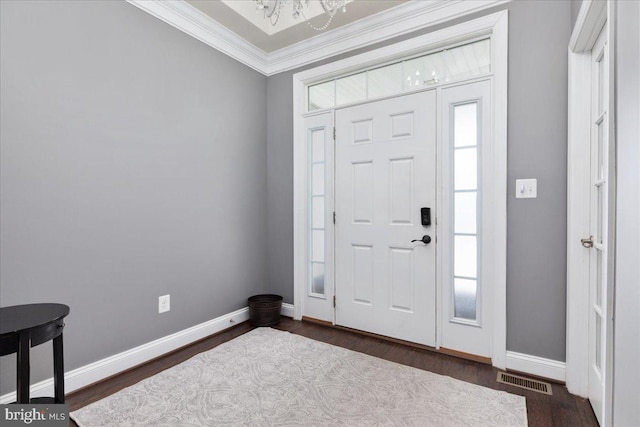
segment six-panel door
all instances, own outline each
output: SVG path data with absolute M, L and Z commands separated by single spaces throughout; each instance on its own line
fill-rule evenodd
M 336 110 L 336 156 L 335 165 L 336 229 L 335 254 L 336 276 L 336 324 L 435 347 L 436 315 L 436 257 L 435 226 L 422 226 L 420 210 L 423 206 L 436 211 L 436 91 L 429 91 Z M 421 241 L 424 235 L 434 238 L 429 245 Z

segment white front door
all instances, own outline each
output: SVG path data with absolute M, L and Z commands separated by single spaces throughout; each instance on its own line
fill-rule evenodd
M 435 346 L 436 317 L 436 257 L 435 226 L 436 198 L 436 95 L 435 90 L 419 93 L 342 109 L 336 111 L 335 207 L 336 324 L 430 346 Z M 430 208 L 432 225 L 423 225 L 421 208 Z M 422 243 L 423 236 L 431 237 L 431 243 Z
M 589 301 L 589 399 L 600 424 L 604 426 L 605 374 L 608 361 L 606 349 L 607 299 L 607 251 L 608 161 L 608 84 L 608 52 L 605 26 L 592 50 L 591 128 L 590 217 L 590 237 L 582 241 L 584 246 L 590 248 Z

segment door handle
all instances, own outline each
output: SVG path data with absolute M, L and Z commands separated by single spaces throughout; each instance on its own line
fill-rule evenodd
M 428 244 L 431 242 L 431 238 L 429 235 L 425 235 L 420 239 L 415 239 L 410 242 L 413 242 L 411 243 L 420 241 L 423 242 L 424 244 Z
M 592 248 L 594 243 L 593 240 L 593 236 L 589 236 L 589 238 L 581 239 L 581 243 L 583 247 L 588 248 Z

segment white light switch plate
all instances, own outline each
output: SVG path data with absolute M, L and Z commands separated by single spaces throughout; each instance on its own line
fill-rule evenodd
M 516 179 L 516 198 L 537 198 L 537 179 Z

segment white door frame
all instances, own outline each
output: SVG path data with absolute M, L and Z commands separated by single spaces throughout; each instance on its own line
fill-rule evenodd
M 443 287 L 439 291 L 440 298 L 438 330 L 439 345 L 446 349 L 484 357 L 492 357 L 491 339 L 492 331 L 493 295 L 491 289 L 494 282 L 493 269 L 486 264 L 487 253 L 490 260 L 494 247 L 491 237 L 491 217 L 496 197 L 493 185 L 485 185 L 494 179 L 493 172 L 495 161 L 493 157 L 491 129 L 491 78 L 472 82 L 465 82 L 459 85 L 442 89 L 440 97 L 438 171 L 440 196 L 438 202 L 438 238 L 439 262 L 438 266 L 439 282 Z M 454 105 L 475 103 L 478 115 L 477 120 L 478 134 L 476 143 L 478 166 L 477 177 L 479 185 L 475 190 L 478 202 L 476 238 L 477 246 L 476 297 L 476 318 L 472 320 L 456 318 L 454 314 L 455 299 L 454 292 L 455 263 L 454 259 L 455 213 L 453 208 L 454 192 L 453 166 L 455 149 L 454 138 Z
M 505 10 L 408 40 L 298 73 L 293 76 L 294 166 L 294 319 L 301 319 L 304 312 L 304 294 L 307 287 L 308 265 L 306 254 L 308 245 L 307 202 L 308 180 L 308 152 L 305 142 L 304 115 L 306 111 L 306 85 L 378 64 L 388 62 L 432 49 L 438 46 L 455 43 L 483 35 L 491 35 L 492 44 L 491 48 L 492 58 L 491 63 L 493 78 L 492 94 L 493 176 L 490 186 L 494 196 L 492 213 L 490 220 L 491 239 L 494 243 L 493 249 L 489 255 L 493 279 L 492 364 L 504 370 L 506 361 L 506 251 L 507 149 L 507 75 L 508 53 L 508 11 Z M 442 284 L 437 284 L 439 290 Z
M 599 34 L 606 25 L 609 55 L 609 103 L 608 107 L 609 149 L 609 173 L 608 179 L 609 203 L 607 224 L 609 228 L 608 255 L 607 266 L 613 266 L 615 242 L 615 154 L 615 146 L 614 45 L 615 26 L 612 2 L 585 0 L 582 4 L 569 44 L 568 177 L 567 272 L 566 386 L 570 392 L 584 397 L 588 396 L 589 346 L 588 332 L 589 292 L 585 285 L 589 283 L 589 250 L 581 246 L 580 239 L 589 237 L 590 226 L 588 213 L 590 209 L 590 196 L 591 84 L 591 51 Z M 613 286 L 613 268 L 609 268 L 610 273 L 607 278 L 608 290 L 606 301 L 608 317 L 606 323 L 605 410 L 604 425 L 611 425 L 612 390 Z

